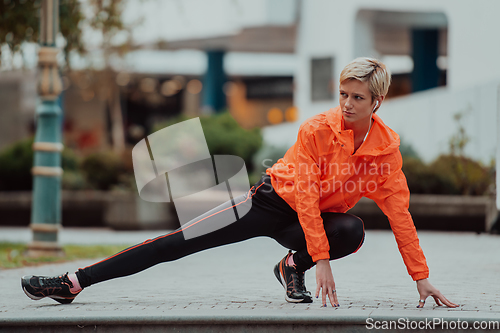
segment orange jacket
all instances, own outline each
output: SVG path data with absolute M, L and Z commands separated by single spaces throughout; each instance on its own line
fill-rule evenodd
M 356 204 L 363 196 L 374 200 L 388 218 L 405 265 L 413 280 L 427 278 L 429 273 L 425 257 L 421 248 L 413 221 L 409 212 L 409 192 L 404 174 L 401 169 L 402 159 L 399 149 L 400 140 L 398 135 L 381 121 L 379 115 L 373 114 L 373 123 L 365 141 L 354 154 L 354 140 L 352 130 L 344 130 L 340 106 L 307 119 L 300 127 L 296 143 L 270 168 L 265 171 L 271 176 L 272 184 L 276 192 L 298 213 L 298 217 L 305 234 L 308 252 L 314 261 L 329 258 L 329 245 L 320 214 L 324 212 L 346 212 Z

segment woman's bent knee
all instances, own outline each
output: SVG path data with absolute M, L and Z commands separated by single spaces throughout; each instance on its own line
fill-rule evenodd
M 346 228 L 347 229 L 344 233 L 352 235 L 353 242 L 359 245 L 357 246 L 360 247 L 364 239 L 364 224 L 361 218 L 358 217 L 353 215 L 348 214 L 350 217 L 350 222 Z
M 336 238 L 340 240 L 352 250 L 351 252 L 356 252 L 361 246 L 364 240 L 364 225 L 362 220 L 358 217 L 350 214 L 342 213 L 333 213 L 324 215 L 324 222 L 325 230 L 329 239 Z

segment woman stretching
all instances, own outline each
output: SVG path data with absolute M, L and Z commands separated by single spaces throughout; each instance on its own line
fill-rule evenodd
M 100 282 L 136 273 L 160 263 L 172 261 L 203 250 L 260 236 L 271 237 L 291 251 L 274 267 L 274 274 L 285 289 L 285 301 L 297 303 L 312 303 L 312 295 L 305 287 L 304 272 L 316 265 L 316 299 L 322 294 L 322 305 L 326 306 L 328 298 L 333 307 L 340 306 L 329 261 L 355 253 L 361 246 L 365 236 L 363 220 L 346 212 L 363 197 L 373 199 L 388 218 L 408 273 L 416 283 L 419 296 L 418 307 L 423 307 L 426 299 L 431 295 L 438 305 L 458 306 L 445 298 L 428 280 L 429 272 L 409 210 L 409 191 L 402 169 L 402 159 L 399 149 L 399 137 L 376 115 L 389 89 L 391 74 L 384 64 L 377 60 L 359 57 L 346 66 L 341 73 L 339 91 L 340 105 L 308 119 L 300 126 L 296 143 L 266 173 L 248 192 L 213 209 L 189 224 L 189 228 L 200 228 L 217 222 L 224 210 L 246 207 L 248 212 L 235 222 L 217 230 L 194 238 L 185 238 L 181 229 L 131 247 L 97 263 L 57 277 L 26 276 L 22 278 L 22 287 L 27 296 L 35 300 L 48 297 L 65 304 L 70 303 L 83 289 Z

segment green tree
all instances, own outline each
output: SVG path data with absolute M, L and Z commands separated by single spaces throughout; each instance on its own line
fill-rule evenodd
M 119 96 L 119 90 L 115 80 L 116 76 L 110 65 L 110 59 L 113 53 L 113 47 L 112 40 L 119 32 L 123 30 L 123 23 L 121 19 L 122 9 L 122 0 L 111 0 L 107 1 L 99 0 L 92 0 L 94 13 L 94 17 L 91 22 L 91 26 L 102 33 L 103 37 L 103 43 L 101 47 L 104 53 L 104 60 L 105 66 L 104 73 L 103 87 L 106 91 L 105 95 L 111 122 L 111 134 L 113 147 L 115 152 L 119 153 L 123 151 L 125 144 L 125 136 L 123 128 L 123 120 Z
M 2 0 L 0 3 L 0 45 L 6 44 L 13 56 L 19 52 L 24 59 L 21 46 L 24 42 L 37 42 L 39 35 L 39 12 L 41 4 L 41 0 Z M 82 34 L 81 23 L 84 19 L 81 9 L 80 1 L 76 0 L 60 0 L 60 32 L 66 40 L 66 45 L 63 49 L 67 66 L 69 66 L 69 53 L 74 50 L 81 54 L 85 53 L 85 49 L 82 40 Z
M 243 129 L 228 111 L 199 117 L 209 151 L 211 155 L 233 155 L 241 157 L 245 162 L 248 172 L 254 171 L 254 162 L 253 158 L 263 144 L 263 137 L 259 128 L 254 128 L 250 130 Z M 154 132 L 175 124 L 193 118 L 186 115 L 179 115 L 166 121 L 156 124 L 153 129 Z
M 86 53 L 82 38 L 82 25 L 85 18 L 83 14 L 79 0 L 60 0 L 60 31 L 66 41 L 64 49 L 65 62 L 69 71 L 71 67 L 70 59 L 69 55 L 71 51 L 76 51 L 77 53 L 82 55 Z
M 82 38 L 82 28 L 86 24 L 103 35 L 103 41 L 100 47 L 103 51 L 105 67 L 97 88 L 106 99 L 112 125 L 111 132 L 113 147 L 116 153 L 123 151 L 125 144 L 122 115 L 119 96 L 119 89 L 116 83 L 116 73 L 111 69 L 110 60 L 113 55 L 121 56 L 130 50 L 131 30 L 135 25 L 126 27 L 122 19 L 122 15 L 124 4 L 124 0 L 90 0 L 89 4 L 92 14 L 87 20 L 82 11 L 80 0 L 60 0 L 59 16 L 60 30 L 66 41 L 64 52 L 65 61 L 67 70 L 71 70 L 70 55 L 73 50 L 83 55 L 86 51 Z M 39 11 L 41 4 L 41 0 L 0 0 L 0 45 L 7 44 L 12 55 L 20 53 L 24 60 L 21 44 L 25 42 L 36 42 L 39 34 Z M 117 44 L 116 41 L 120 34 L 125 34 L 126 38 Z M 5 66 L 12 67 L 12 63 Z
M 39 27 L 39 17 L 38 10 L 40 6 L 40 0 L 5 0 L 0 2 L 0 45 L 6 44 L 12 55 L 21 52 L 22 56 L 21 44 L 24 42 L 34 42 L 38 39 Z M 1 60 L 1 48 L 0 50 L 0 62 Z
M 111 122 L 111 131 L 112 143 L 114 152 L 120 154 L 125 149 L 125 136 L 123 128 L 123 120 L 120 99 L 119 88 L 116 83 L 116 73 L 111 67 L 111 59 L 113 55 L 122 56 L 131 49 L 131 30 L 133 26 L 126 27 L 123 22 L 122 15 L 124 4 L 124 0 L 91 0 L 91 4 L 93 12 L 93 17 L 90 22 L 90 26 L 102 34 L 103 40 L 101 47 L 103 51 L 105 68 L 103 72 L 103 79 L 100 81 L 101 85 L 99 89 L 104 92 Z M 116 40 L 120 33 L 128 37 L 118 44 Z

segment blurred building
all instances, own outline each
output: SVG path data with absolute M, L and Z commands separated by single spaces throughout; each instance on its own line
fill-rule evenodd
M 500 3 L 494 0 L 466 1 L 423 0 L 416 3 L 393 0 L 381 0 L 376 3 L 366 0 L 341 1 L 335 0 L 301 1 L 296 0 L 214 1 L 189 0 L 181 2 L 151 0 L 146 2 L 130 1 L 124 16 L 132 23 L 139 15 L 147 19 L 133 31 L 134 44 L 142 49 L 128 55 L 119 68 L 138 79 L 149 73 L 155 77 L 158 95 L 165 83 L 178 75 L 201 82 L 202 90 L 195 98 L 184 94 L 184 88 L 179 91 L 173 112 L 210 112 L 227 105 L 234 117 L 245 127 L 261 126 L 267 143 L 289 147 L 295 140 L 299 125 L 309 117 L 338 105 L 338 79 L 341 69 L 354 58 L 361 56 L 376 57 L 385 62 L 393 73 L 393 82 L 388 97 L 379 113 L 383 120 L 401 135 L 404 142 L 411 145 L 425 161 L 430 161 L 440 154 L 449 152 L 449 140 L 463 126 L 470 141 L 465 148 L 466 154 L 487 163 L 495 156 L 500 68 L 494 65 L 496 57 L 500 52 L 500 44 L 492 42 L 500 25 L 493 14 L 500 9 Z M 140 114 L 130 110 L 145 109 L 143 104 L 132 102 L 127 112 L 128 119 L 141 118 Z M 153 110 L 152 122 L 167 114 Z M 457 114 L 461 114 L 461 125 L 454 119 Z
M 152 71 L 147 70 L 127 71 L 118 72 L 115 77 L 115 81 L 119 88 L 125 138 L 128 144 L 133 145 L 154 129 L 155 125 L 179 115 L 198 116 L 214 112 L 205 108 L 203 102 L 204 98 L 205 80 L 203 71 L 192 73 L 168 69 Z M 287 59 L 289 64 L 281 67 L 281 71 L 268 72 L 255 67 L 251 75 L 239 69 L 246 61 L 235 60 L 226 75 L 226 79 L 221 88 L 225 106 L 221 110 L 228 109 L 243 128 L 261 127 L 286 122 L 294 122 L 297 118 L 297 111 L 293 104 L 293 69 L 294 59 Z M 97 71 L 81 71 L 72 73 L 65 78 L 70 83 L 63 94 L 64 103 L 64 126 L 65 142 L 67 146 L 83 151 L 91 151 L 110 146 L 111 140 L 111 123 L 102 85 L 102 74 Z
M 180 114 L 195 116 L 228 110 L 244 128 L 263 127 L 298 120 L 298 112 L 294 104 L 294 83 L 293 78 L 297 65 L 295 49 L 299 1 L 282 0 L 234 1 L 228 0 L 215 2 L 211 1 L 188 0 L 181 2 L 152 0 L 143 2 L 132 0 L 127 2 L 123 17 L 125 21 L 131 24 L 141 17 L 145 20 L 132 31 L 134 50 L 111 64 L 116 73 L 116 84 L 120 86 L 120 100 L 123 116 L 126 141 L 131 144 L 136 143 L 158 123 Z M 64 93 L 65 117 L 65 136 L 67 145 L 81 149 L 97 149 L 111 143 L 109 111 L 101 95 L 103 82 L 98 73 L 84 70 L 86 62 L 82 62 L 81 73 L 73 73 L 68 90 Z M 88 41 L 92 63 L 101 64 L 102 52 L 98 48 L 92 49 L 92 35 Z M 73 66 L 78 69 L 79 59 L 72 59 Z
M 354 58 L 361 56 L 375 57 L 384 61 L 393 73 L 393 84 L 379 114 L 426 162 L 449 150 L 449 139 L 460 130 L 454 115 L 461 114 L 462 125 L 471 140 L 465 148 L 466 154 L 487 163 L 495 156 L 500 72 L 495 60 L 500 51 L 500 43 L 495 42 L 500 25 L 494 14 L 500 10 L 500 2 L 493 0 L 464 1 L 426 0 L 415 2 L 392 0 L 353 0 L 348 2 L 337 0 L 302 1 L 298 0 L 223 0 L 217 1 L 195 0 L 174 1 L 160 0 L 128 0 L 123 16 L 126 24 L 132 24 L 142 18 L 142 23 L 132 29 L 133 51 L 112 63 L 122 111 L 125 139 L 132 144 L 150 131 L 156 123 L 182 113 L 194 116 L 228 109 L 243 127 L 262 127 L 266 143 L 288 147 L 294 143 L 300 124 L 308 118 L 338 105 L 338 77 L 343 67 Z M 65 79 L 67 90 L 63 93 L 65 139 L 68 146 L 83 149 L 98 149 L 109 145 L 111 124 L 109 107 L 105 103 L 105 86 L 101 77 L 102 50 L 92 44 L 100 39 L 88 32 L 86 39 L 90 52 L 87 61 L 71 60 L 76 71 Z M 26 132 L 31 127 L 28 118 L 23 116 Z M 89 63 L 93 64 L 93 70 L 84 70 Z
M 300 109 L 298 122 L 264 128 L 266 141 L 288 146 L 294 143 L 299 125 L 309 117 L 338 105 L 338 78 L 343 67 L 353 59 L 361 56 L 376 57 L 385 62 L 395 75 L 387 100 L 378 112 L 382 119 L 399 134 L 406 143 L 411 145 L 425 161 L 430 161 L 442 153 L 449 153 L 449 139 L 459 131 L 459 125 L 453 116 L 462 114 L 462 125 L 471 142 L 465 146 L 465 154 L 489 164 L 496 151 L 497 115 L 499 111 L 500 69 L 496 60 L 500 51 L 500 43 L 495 42 L 500 23 L 495 17 L 500 8 L 500 2 L 493 0 L 467 1 L 423 0 L 416 2 L 389 0 L 372 1 L 364 0 L 343 1 L 331 0 L 301 1 L 296 50 L 298 65 L 294 77 L 296 84 L 294 103 Z
M 23 139 L 32 134 L 34 129 L 36 98 L 36 91 L 35 76 L 33 72 L 26 73 L 18 72 L 3 72 L 0 76 L 0 149 L 19 140 Z

